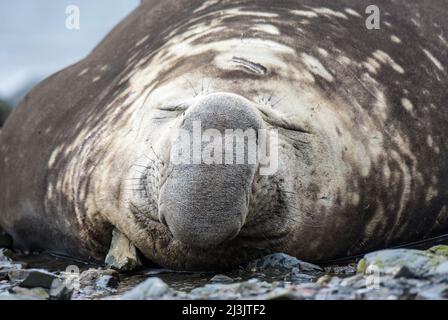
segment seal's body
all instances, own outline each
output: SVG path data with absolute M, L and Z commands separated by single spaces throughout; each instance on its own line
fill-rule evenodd
M 437 0 L 414 3 L 407 1 L 379 1 L 381 30 L 368 30 L 365 25 L 367 1 L 350 0 L 342 1 L 305 0 L 287 1 L 146 1 L 99 45 L 87 59 L 51 77 L 36 87 L 13 113 L 0 134 L 0 225 L 13 236 L 17 248 L 46 249 L 86 258 L 103 259 L 110 244 L 112 229 L 117 228 L 149 259 L 162 265 L 182 269 L 213 269 L 230 267 L 267 253 L 284 252 L 305 260 L 320 261 L 420 239 L 448 231 L 448 152 L 447 133 L 448 28 L 445 22 L 448 11 L 446 2 Z M 259 163 L 239 166 L 196 164 L 173 165 L 174 129 L 193 130 L 195 121 L 200 121 L 204 129 L 264 129 L 278 131 L 278 169 L 270 175 L 261 175 Z

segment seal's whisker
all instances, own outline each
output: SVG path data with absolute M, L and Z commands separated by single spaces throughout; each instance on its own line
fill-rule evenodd
M 150 167 L 138 164 L 134 164 L 130 167 L 134 167 L 134 166 L 143 168 L 147 169 Z
M 276 102 L 272 104 L 272 107 L 274 107 L 280 103 L 280 102 L 284 100 L 285 96 L 284 96 L 281 98 Z
M 209 92 L 210 86 L 211 86 L 212 80 L 210 80 L 208 85 L 207 88 L 207 92 Z
M 190 81 L 190 80 L 187 79 L 186 81 L 187 81 L 194 92 L 194 97 L 198 96 L 198 95 L 194 87 Z
M 150 158 L 145 154 L 142 155 L 153 164 L 157 164 L 155 159 L 152 159 Z
M 151 150 L 154 154 L 159 162 L 163 164 L 163 162 L 162 162 L 157 154 L 154 149 L 152 145 L 150 147 Z

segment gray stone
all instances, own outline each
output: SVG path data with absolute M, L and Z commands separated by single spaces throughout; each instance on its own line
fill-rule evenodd
M 435 246 L 429 249 L 428 251 L 439 255 L 443 255 L 447 257 L 448 257 L 448 245 L 437 245 L 439 246 Z
M 215 275 L 210 281 L 210 282 L 223 283 L 231 283 L 235 281 L 232 278 L 225 275 L 219 274 L 220 275 Z
M 105 260 L 106 266 L 113 269 L 123 272 L 131 271 L 142 265 L 140 259 L 139 259 L 137 250 L 133 244 L 129 240 L 126 236 L 116 229 L 113 229 L 112 240 L 110 248 Z
M 368 281 L 367 278 L 361 275 L 356 275 L 354 276 L 342 279 L 340 281 L 332 283 L 334 285 L 336 284 L 341 287 L 346 287 L 355 289 L 359 289 L 364 288 L 368 285 Z
M 0 270 L 0 281 L 8 280 L 9 279 L 8 274 L 8 270 Z
M 61 279 L 55 279 L 52 283 L 50 291 L 50 299 L 53 300 L 70 300 L 74 292 L 74 288 L 72 284 L 68 282 Z
M 58 279 L 58 278 L 55 274 L 48 272 L 44 270 L 34 269 L 30 269 L 28 270 L 12 270 L 8 272 L 8 278 L 13 282 L 20 282 L 20 287 L 27 288 L 35 288 L 39 287 L 47 289 L 51 288 L 53 280 Z
M 398 267 L 396 273 L 392 275 L 395 278 L 418 278 L 418 273 L 417 273 L 413 270 L 411 270 L 409 266 L 404 265 L 400 267 Z
M 80 276 L 80 286 L 84 288 L 91 287 L 95 290 L 104 290 L 118 287 L 120 280 L 119 273 L 115 270 L 109 269 L 105 270 L 99 269 L 89 269 L 89 270 L 82 272 Z
M 115 289 L 119 286 L 119 279 L 120 278 L 109 275 L 101 275 L 96 282 L 96 288 L 99 288 L 100 290 Z
M 20 287 L 16 287 L 11 290 L 18 299 L 23 300 L 48 300 L 50 297 L 48 291 L 43 288 L 35 288 L 31 289 Z
M 18 300 L 22 300 L 20 299 L 18 299 L 20 298 L 12 294 L 5 292 L 4 293 L 0 293 L 0 301 Z
M 413 274 L 414 277 L 423 277 L 440 273 L 439 267 L 441 267 L 441 271 L 446 270 L 440 266 L 448 262 L 448 257 L 440 254 L 436 254 L 429 251 L 422 251 L 410 249 L 397 249 L 395 250 L 384 250 L 371 253 L 365 256 L 358 265 L 358 272 L 362 274 L 375 273 L 383 275 L 390 275 L 395 276 L 397 273 L 402 272 L 407 269 L 408 275 Z
M 297 258 L 281 253 L 275 253 L 277 254 L 272 254 L 259 259 L 255 260 L 248 264 L 247 268 L 256 270 L 279 269 L 284 269 L 291 270 L 296 267 L 300 272 L 323 272 L 322 268 L 316 265 L 306 262 L 297 259 Z
M 249 279 L 251 280 L 229 284 L 208 284 L 202 287 L 193 289 L 188 295 L 188 299 L 198 299 L 202 300 L 206 299 L 217 300 L 254 299 L 276 299 L 280 297 L 286 297 L 287 291 L 292 285 L 290 284 L 285 284 L 278 282 L 270 283 L 256 279 Z
M 327 274 L 319 278 L 318 279 L 316 283 L 321 286 L 325 286 L 334 278 L 331 275 Z
M 301 272 L 299 268 L 293 268 L 291 271 L 291 280 L 295 282 L 305 283 L 308 282 L 314 282 L 318 277 L 304 273 Z
M 325 272 L 333 275 L 342 276 L 352 275 L 356 274 L 357 269 L 357 265 L 355 264 L 351 264 L 347 265 L 338 265 L 328 266 L 324 268 Z
M 2 268 L 4 269 L 12 266 L 12 261 L 10 257 L 8 257 L 6 249 L 0 249 L 0 268 Z
M 437 285 L 426 288 L 418 293 L 418 297 L 421 298 L 431 300 L 438 300 L 447 299 L 448 297 L 448 285 L 440 284 L 442 285 Z
M 444 262 L 435 266 L 429 270 L 428 275 L 432 276 L 436 276 L 441 275 L 441 276 L 446 275 L 444 276 L 448 275 L 448 261 L 447 261 L 445 262 Z
M 148 300 L 161 299 L 165 297 L 165 296 L 169 296 L 173 294 L 173 292 L 165 282 L 158 278 L 149 278 L 130 291 L 124 294 L 120 298 L 123 300 Z

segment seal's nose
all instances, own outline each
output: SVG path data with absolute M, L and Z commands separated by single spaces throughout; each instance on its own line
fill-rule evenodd
M 192 153 L 189 161 L 175 164 L 170 160 L 169 175 L 161 187 L 159 197 L 159 212 L 160 220 L 165 222 L 176 239 L 188 245 L 198 247 L 213 247 L 219 245 L 236 237 L 244 224 L 248 209 L 248 203 L 257 166 L 256 161 L 250 163 L 249 151 L 254 149 L 249 146 L 251 137 L 255 139 L 255 150 L 257 142 L 257 130 L 261 129 L 262 121 L 260 116 L 249 101 L 237 95 L 221 93 L 206 96 L 202 98 L 193 106 L 186 113 L 180 129 L 192 138 L 191 144 L 187 145 Z M 211 139 L 204 139 L 205 133 L 211 130 L 220 137 L 213 136 L 220 141 L 213 141 L 214 148 L 210 149 Z M 236 138 L 231 136 L 231 148 L 229 149 L 228 133 L 243 132 L 246 136 Z M 194 139 L 202 139 L 199 143 L 201 155 L 198 163 L 194 144 L 199 142 Z M 175 142 L 171 146 L 171 156 L 180 149 L 185 149 L 185 145 L 180 148 Z M 216 161 L 204 163 L 204 155 L 210 155 L 210 150 Z M 199 121 L 202 135 L 200 138 L 194 131 Z M 238 148 L 238 138 L 243 144 Z M 245 159 L 239 163 L 237 159 Z M 218 157 L 222 162 L 217 161 Z
M 223 214 L 218 211 L 212 212 L 197 211 L 195 215 L 190 209 L 184 210 L 168 210 L 162 205 L 160 210 L 173 237 L 183 243 L 193 247 L 214 247 L 231 240 L 239 234 L 242 226 L 242 218 L 245 212 L 227 212 Z

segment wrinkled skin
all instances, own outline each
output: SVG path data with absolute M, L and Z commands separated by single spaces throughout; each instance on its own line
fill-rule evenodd
M 304 260 L 319 261 L 418 240 L 448 231 L 447 112 L 448 29 L 445 21 L 448 7 L 445 1 L 377 1 L 382 13 L 381 30 L 366 30 L 365 22 L 366 1 L 351 0 L 339 1 L 172 1 L 146 1 L 111 33 L 86 59 L 54 75 L 37 86 L 11 115 L 0 135 L 0 225 L 13 236 L 16 247 L 37 250 L 46 249 L 79 257 L 103 260 L 110 243 L 112 228 L 117 228 L 150 260 L 166 267 L 201 270 L 229 268 L 268 253 L 284 252 Z M 175 129 L 191 130 L 194 119 L 200 119 L 206 129 L 244 128 L 278 130 L 278 170 L 272 175 L 260 175 L 260 164 L 236 166 L 216 165 L 175 165 L 171 162 Z

